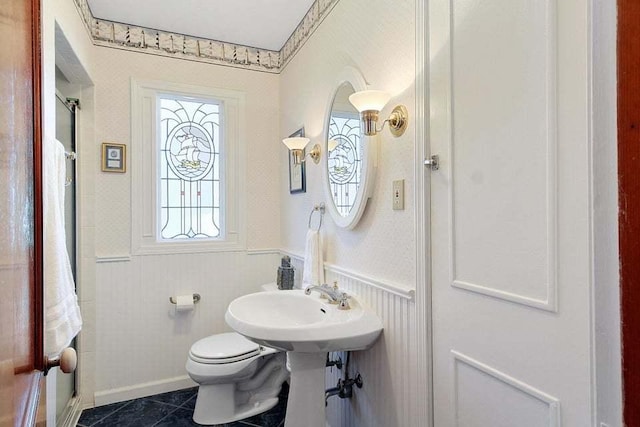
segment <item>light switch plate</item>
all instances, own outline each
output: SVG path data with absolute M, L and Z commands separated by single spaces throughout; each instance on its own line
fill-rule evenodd
M 394 180 L 393 183 L 393 197 L 392 206 L 393 210 L 404 210 L 404 180 Z

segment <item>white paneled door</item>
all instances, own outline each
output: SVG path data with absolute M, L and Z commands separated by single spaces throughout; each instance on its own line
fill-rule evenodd
M 577 0 L 433 0 L 429 4 L 430 97 L 430 153 L 439 155 L 440 168 L 431 172 L 431 221 L 434 401 L 435 427 L 503 427 L 592 426 L 591 289 L 589 166 L 589 1 Z

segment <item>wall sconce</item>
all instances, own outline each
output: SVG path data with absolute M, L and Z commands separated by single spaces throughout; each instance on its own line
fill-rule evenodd
M 337 141 L 335 139 L 332 139 L 328 140 L 327 148 L 329 152 L 331 152 L 339 145 Z
M 361 129 L 363 134 L 369 136 L 375 135 L 382 130 L 388 121 L 390 129 L 393 136 L 398 137 L 402 135 L 406 129 L 408 121 L 408 112 L 405 106 L 399 105 L 394 108 L 389 118 L 384 121 L 380 129 L 376 128 L 380 112 L 391 98 L 387 92 L 374 90 L 367 90 L 358 92 L 349 95 L 349 101 L 361 113 Z
M 299 165 L 306 160 L 303 155 L 305 146 L 309 143 L 310 139 L 305 137 L 292 137 L 281 140 L 287 147 L 290 151 L 293 157 L 294 163 L 295 165 Z M 312 158 L 315 164 L 318 164 L 320 160 L 321 149 L 319 144 L 315 144 L 312 149 L 307 155 Z

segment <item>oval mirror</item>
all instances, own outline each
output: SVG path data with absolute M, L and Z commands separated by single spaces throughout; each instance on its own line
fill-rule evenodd
M 350 229 L 356 226 L 364 211 L 372 189 L 376 166 L 376 137 L 366 137 L 361 134 L 359 113 L 348 100 L 349 96 L 355 92 L 367 89 L 364 79 L 358 71 L 349 67 L 342 72 L 328 105 L 325 121 L 325 134 L 326 163 L 324 167 L 325 175 L 325 185 L 328 200 L 327 207 L 336 224 L 341 227 Z

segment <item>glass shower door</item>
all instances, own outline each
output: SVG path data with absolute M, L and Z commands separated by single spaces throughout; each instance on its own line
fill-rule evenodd
M 76 171 L 74 156 L 68 156 L 66 165 L 67 177 L 65 196 L 65 221 L 66 243 L 74 280 L 77 284 L 76 263 Z M 64 145 L 66 153 L 76 153 L 76 140 L 75 105 L 69 103 L 58 96 L 56 103 L 56 138 Z M 56 419 L 58 423 L 64 416 L 69 403 L 76 393 L 76 376 L 75 371 L 69 374 L 63 374 L 58 368 L 54 368 L 58 370 L 56 377 Z M 76 348 L 75 338 L 70 346 Z

